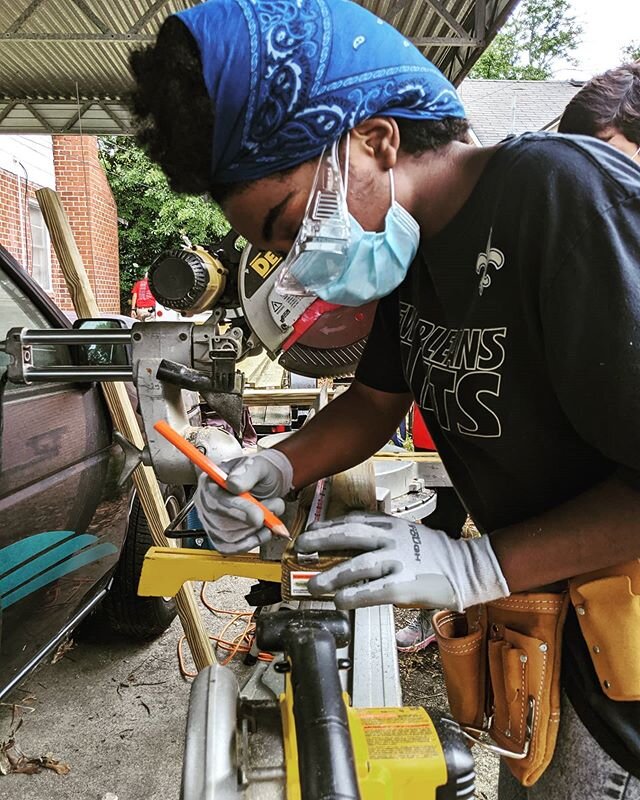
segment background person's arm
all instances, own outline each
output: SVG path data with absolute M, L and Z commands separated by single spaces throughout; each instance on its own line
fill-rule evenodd
M 340 472 L 361 463 L 387 443 L 408 411 L 413 400 L 411 393 L 395 393 L 378 391 L 355 380 L 347 391 L 337 397 L 298 432 L 277 446 L 289 459 L 293 467 L 293 485 L 297 490 L 323 477 Z

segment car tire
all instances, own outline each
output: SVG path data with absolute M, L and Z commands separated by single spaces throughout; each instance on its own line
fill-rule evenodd
M 108 625 L 116 633 L 141 641 L 153 639 L 164 633 L 173 621 L 177 613 L 175 598 L 151 597 L 141 597 L 136 594 L 145 555 L 148 549 L 154 544 L 149 530 L 148 523 L 137 495 L 133 500 L 126 539 L 113 579 L 111 587 L 103 603 L 103 607 Z M 170 487 L 164 492 L 165 502 L 171 516 L 186 503 L 184 491 L 181 487 Z

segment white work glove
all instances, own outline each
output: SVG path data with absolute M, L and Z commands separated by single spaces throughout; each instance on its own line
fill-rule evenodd
M 274 513 L 280 516 L 286 507 L 283 498 L 292 489 L 293 469 L 288 458 L 279 450 L 263 450 L 254 455 L 229 460 L 219 465 L 227 474 L 228 491 L 220 487 L 204 473 L 200 475 L 194 498 L 196 507 L 204 529 L 211 544 L 219 553 L 230 554 L 246 552 L 263 543 L 271 537 L 271 533 L 264 525 L 264 514 L 257 505 L 236 495 L 249 491 Z
M 510 592 L 488 536 L 472 539 L 451 539 L 445 533 L 392 516 L 359 512 L 350 514 L 340 519 L 315 524 L 296 539 L 296 550 L 301 553 L 327 552 L 336 553 L 343 550 L 360 550 L 365 552 L 320 574 L 309 581 L 308 588 L 313 595 L 323 595 L 335 592 L 335 603 L 339 608 L 348 609 L 389 603 L 414 607 L 443 608 L 461 611 L 470 606 L 508 596 Z

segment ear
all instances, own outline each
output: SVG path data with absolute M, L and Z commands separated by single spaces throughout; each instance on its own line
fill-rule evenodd
M 387 170 L 395 167 L 397 160 L 400 143 L 400 135 L 396 121 L 389 117 L 371 117 L 358 124 L 351 132 L 351 148 L 360 150 L 369 157 L 375 158 L 381 168 Z

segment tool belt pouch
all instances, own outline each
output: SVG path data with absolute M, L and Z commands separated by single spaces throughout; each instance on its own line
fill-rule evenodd
M 469 739 L 503 756 L 508 767 L 523 786 L 531 786 L 537 781 L 551 761 L 555 747 L 560 714 L 560 667 L 563 627 L 569 600 L 567 592 L 559 593 L 523 593 L 469 609 L 463 614 L 443 610 L 434 615 L 433 624 L 438 642 L 452 715 Z M 494 742 L 488 745 L 481 737 L 487 733 Z M 489 722 L 483 727 L 485 717 Z
M 571 599 L 600 684 L 606 696 L 615 701 L 640 701 L 640 560 L 636 559 L 617 566 L 573 578 L 569 583 Z
M 549 765 L 554 753 L 560 717 L 560 670 L 563 626 L 569 602 L 567 592 L 559 593 L 521 593 L 487 604 L 487 646 L 489 670 L 490 694 L 487 712 L 489 720 L 488 733 L 497 745 L 504 750 L 505 762 L 513 774 L 524 787 L 533 785 Z
M 451 713 L 455 720 L 462 726 L 471 726 L 476 728 L 482 725 L 486 700 L 485 692 L 486 678 L 486 627 L 484 623 L 484 606 L 475 606 L 462 613 L 445 610 L 435 613 L 432 622 L 438 644 L 445 680 Z

